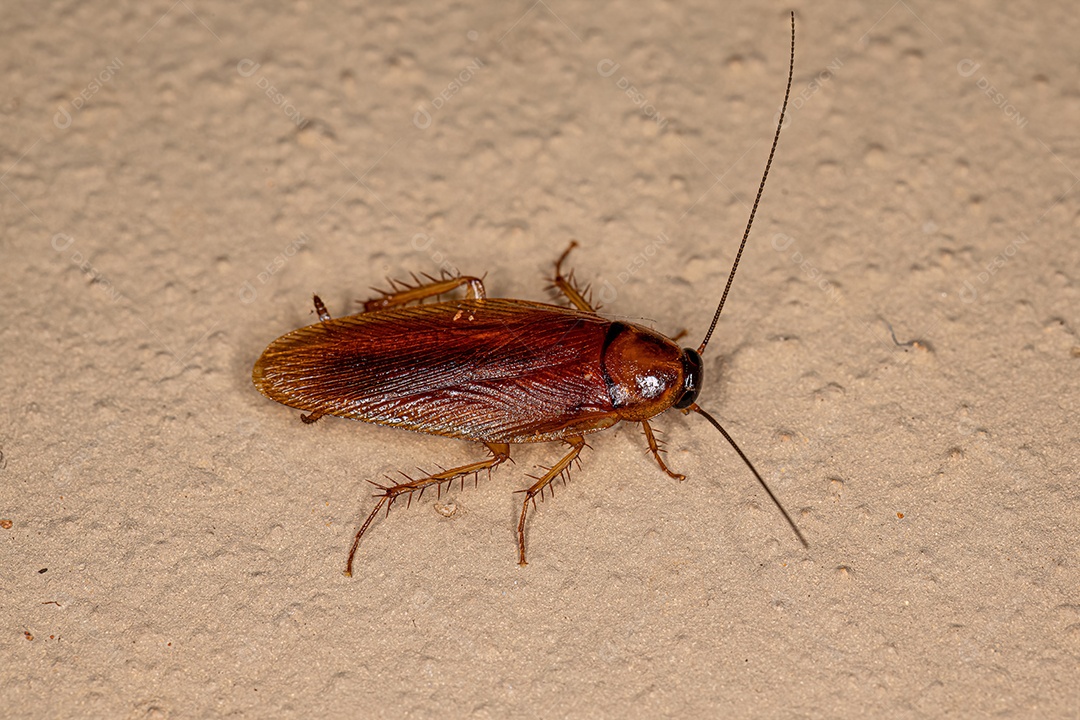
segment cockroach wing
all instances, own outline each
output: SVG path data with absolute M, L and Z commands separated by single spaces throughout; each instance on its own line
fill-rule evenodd
M 377 311 L 326 321 L 293 331 L 270 344 L 254 367 L 253 382 L 264 395 L 291 407 L 428 433 L 487 442 L 510 443 L 547 441 L 603 429 L 618 422 L 600 362 L 610 322 L 595 315 L 556 306 L 513 300 L 486 299 L 439 303 Z

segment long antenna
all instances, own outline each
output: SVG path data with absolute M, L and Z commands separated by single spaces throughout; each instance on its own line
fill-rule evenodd
M 697 350 L 698 354 L 703 354 L 718 321 L 729 291 L 750 232 L 774 156 L 783 123 L 791 87 L 793 75 L 795 44 L 795 18 L 793 10 L 791 16 L 791 43 L 788 80 L 783 103 L 769 156 L 744 232 L 743 236 L 725 287 L 709 328 L 702 342 Z
M 698 413 L 707 419 L 728 441 L 756 478 L 783 516 L 805 549 L 809 548 L 808 544 L 802 533 L 759 473 L 741 449 L 715 418 L 694 403 L 687 409 Z

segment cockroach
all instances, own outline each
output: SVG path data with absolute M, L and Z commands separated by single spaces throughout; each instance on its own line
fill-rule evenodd
M 645 326 L 601 317 L 563 265 L 577 243 L 572 241 L 555 263 L 553 285 L 570 306 L 487 297 L 481 278 L 469 276 L 418 279 L 414 286 L 393 281 L 389 290 L 366 302 L 362 313 L 333 320 L 319 296 L 313 296 L 318 323 L 288 333 L 270 344 L 253 367 L 253 383 L 268 398 L 305 412 L 300 418 L 307 424 L 330 415 L 481 443 L 489 450 L 489 458 L 403 482 L 379 484 L 378 502 L 355 534 L 344 572 L 349 577 L 360 540 L 385 505 L 386 513 L 397 499 L 492 469 L 509 460 L 511 444 L 560 441 L 570 449 L 525 490 L 517 531 L 518 563 L 526 566 L 525 527 L 529 507 L 553 480 L 566 473 L 585 447 L 585 436 L 624 422 L 641 424 L 650 451 L 662 471 L 679 481 L 685 478 L 668 467 L 649 421 L 672 407 L 701 415 L 725 437 L 772 500 L 805 548 L 807 541 L 754 466 L 721 424 L 696 403 L 703 381 L 702 356 L 717 325 L 751 229 L 777 147 L 793 78 L 795 27 L 793 12 L 787 87 L 768 159 L 729 276 L 706 334 L 697 349 L 681 348 L 675 341 Z M 439 296 L 464 287 L 465 298 L 441 302 Z

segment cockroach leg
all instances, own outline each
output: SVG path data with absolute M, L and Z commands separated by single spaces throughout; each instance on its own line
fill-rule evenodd
M 325 305 L 319 296 L 316 293 L 313 297 L 314 304 L 316 312 L 322 322 L 330 321 L 331 317 Z
M 662 458 L 660 445 L 655 436 L 648 422 L 643 420 L 642 423 L 649 446 L 651 452 L 662 470 L 672 478 L 680 481 L 685 480 L 685 475 L 673 471 L 667 466 Z
M 527 565 L 525 551 L 525 528 L 527 513 L 530 502 L 534 502 L 534 498 L 557 477 L 567 470 L 571 464 L 578 456 L 586 444 L 582 436 L 570 436 L 564 439 L 571 446 L 571 450 L 530 487 L 526 490 L 518 528 L 519 552 L 519 565 L 523 566 Z
M 564 276 L 562 272 L 562 265 L 570 253 L 578 244 L 576 240 L 571 240 L 570 244 L 556 262 L 553 284 L 576 308 L 584 312 L 594 313 L 595 309 L 586 296 L 590 293 L 587 286 L 583 291 L 577 287 L 572 271 Z
M 301 414 L 300 418 L 304 424 L 313 424 L 318 420 L 326 414 L 324 412 L 316 411 L 312 411 L 311 413 L 305 414 Z
M 345 575 L 351 577 L 354 558 L 363 535 L 385 505 L 387 515 L 394 501 L 401 495 L 406 495 L 411 499 L 412 493 L 423 490 L 432 485 L 436 485 L 485 470 L 489 470 L 509 459 L 509 445 L 504 443 L 484 443 L 493 455 L 487 459 L 455 468 L 450 469 L 418 479 L 410 479 L 405 482 L 394 485 L 376 485 L 381 491 L 378 502 L 356 534 L 348 556 Z
M 403 283 L 392 283 L 393 291 L 381 291 L 382 297 L 370 299 L 364 303 L 365 312 L 369 312 L 386 309 L 403 305 L 450 292 L 462 286 L 466 286 L 466 299 L 473 300 L 483 300 L 487 296 L 481 279 L 473 276 L 461 276 L 449 279 L 423 283 L 414 277 L 418 284 L 414 286 L 409 286 Z

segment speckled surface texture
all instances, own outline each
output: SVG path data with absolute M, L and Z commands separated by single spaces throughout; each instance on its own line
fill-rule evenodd
M 1080 575 L 1077 552 L 1080 255 L 1077 16 L 1071 3 L 799 3 L 793 105 L 740 274 L 708 352 L 702 406 L 716 413 L 765 475 L 812 543 L 805 552 L 730 448 L 703 420 L 673 412 L 656 419 L 683 484 L 662 475 L 636 426 L 593 435 L 581 469 L 530 517 L 528 568 L 515 565 L 516 491 L 563 450 L 552 445 L 513 448 L 514 465 L 392 513 L 364 539 L 353 579 L 341 575 L 348 546 L 381 475 L 467 463 L 484 455 L 470 444 L 330 418 L 310 427 L 251 387 L 250 368 L 267 342 L 314 319 L 309 298 L 318 291 L 334 315 L 348 314 L 386 278 L 451 270 L 483 275 L 490 295 L 543 301 L 552 263 L 571 237 L 582 243 L 570 262 L 614 316 L 701 338 L 735 250 L 766 157 L 788 64 L 787 6 L 752 3 L 430 4 L 209 3 L 13 5 L 2 14 L 0 142 L 0 706 L 8 717 L 921 717 L 1076 717 L 1080 710 Z

